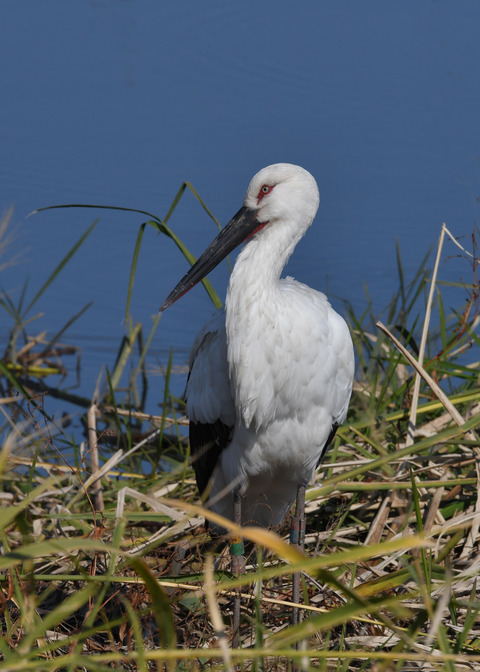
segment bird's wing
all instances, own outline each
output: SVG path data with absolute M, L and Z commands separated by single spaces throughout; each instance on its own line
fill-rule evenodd
M 334 376 L 330 379 L 328 388 L 329 400 L 332 422 L 330 432 L 318 458 L 316 468 L 320 465 L 329 446 L 333 441 L 337 430 L 346 420 L 353 382 L 354 370 L 354 357 L 352 340 L 346 324 L 342 317 L 330 309 L 329 314 L 331 346 L 335 354 L 336 364 L 336 371 Z
M 352 391 L 355 367 L 354 352 L 353 344 L 350 332 L 345 321 L 339 314 L 332 310 L 330 317 L 332 331 L 334 335 L 335 348 L 338 360 L 338 367 L 335 379 L 334 398 L 334 403 L 335 409 L 333 415 L 334 422 L 339 426 L 344 423 L 347 416 L 348 408 Z
M 314 464 L 320 462 L 328 446 L 333 440 L 337 429 L 346 419 L 352 388 L 354 373 L 354 355 L 352 339 L 346 322 L 330 305 L 325 295 L 289 278 L 284 278 L 280 285 L 288 300 L 288 319 L 283 318 L 283 334 L 282 351 L 289 361 L 296 362 L 295 373 L 284 386 L 292 392 L 304 416 L 303 425 L 314 427 L 316 435 L 318 452 L 315 457 Z M 275 388 L 273 398 L 277 404 L 282 400 Z M 278 367 L 278 377 L 280 381 L 283 367 Z M 278 319 L 282 320 L 282 315 L 278 314 Z M 281 353 L 276 360 L 281 361 Z M 277 389 L 281 389 L 277 382 Z
M 200 331 L 192 347 L 189 364 L 190 368 L 185 394 L 188 416 L 190 421 L 189 436 L 193 462 L 198 488 L 202 495 L 206 490 L 216 464 L 222 451 L 228 446 L 231 440 L 235 417 L 228 370 L 224 312 L 220 310 Z

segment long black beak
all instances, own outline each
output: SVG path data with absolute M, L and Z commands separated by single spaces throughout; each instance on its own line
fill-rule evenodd
M 258 211 L 243 206 L 223 229 L 169 295 L 160 308 L 160 312 L 163 311 L 185 294 L 199 282 L 212 270 L 233 250 L 257 230 L 263 227 L 266 223 L 259 223 L 256 217 Z

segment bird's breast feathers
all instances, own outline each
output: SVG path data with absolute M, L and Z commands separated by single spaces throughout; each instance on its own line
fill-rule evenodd
M 268 304 L 252 303 L 248 329 L 236 329 L 231 315 L 227 315 L 227 354 L 235 408 L 241 409 L 242 419 L 246 426 L 258 430 L 272 422 L 289 422 L 293 419 L 299 423 L 319 417 L 318 424 L 322 424 L 326 418 L 319 418 L 323 412 L 329 414 L 334 422 L 343 422 L 351 392 L 354 362 L 351 338 L 345 322 L 332 308 L 324 295 L 288 278 L 280 282 L 280 297 Z M 313 426 L 312 432 L 317 433 L 317 427 Z

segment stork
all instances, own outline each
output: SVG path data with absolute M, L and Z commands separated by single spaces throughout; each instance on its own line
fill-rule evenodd
M 300 166 L 280 162 L 263 168 L 251 179 L 242 207 L 186 274 L 160 307 L 162 312 L 200 281 L 241 243 L 246 242 L 238 256 L 229 280 L 224 309 L 216 313 L 200 331 L 192 347 L 189 364 L 190 370 L 185 394 L 192 456 L 198 487 L 212 510 L 238 523 L 268 527 L 280 524 L 297 496 L 293 542 L 303 544 L 305 490 L 338 426 L 344 422 L 351 394 L 354 370 L 353 344 L 345 320 L 333 310 L 325 295 L 289 277 L 280 279 L 282 271 L 295 247 L 312 223 L 319 205 L 318 187 L 312 175 Z

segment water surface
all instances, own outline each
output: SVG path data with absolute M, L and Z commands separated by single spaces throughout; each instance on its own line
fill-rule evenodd
M 478 38 L 480 6 L 475 0 L 452 3 L 440 0 L 413 4 L 347 0 L 343 3 L 221 2 L 158 3 L 153 0 L 68 3 L 57 0 L 44 3 L 3 3 L 1 12 L 0 209 L 15 205 L 16 238 L 9 253 L 23 252 L 23 263 L 2 272 L 0 283 L 17 300 L 27 273 L 30 297 L 97 215 L 101 219 L 95 231 L 36 307 L 44 315 L 30 331 L 46 329 L 52 334 L 91 300 L 94 305 L 66 335 L 67 341 L 83 346 L 81 393 L 91 394 L 101 365 L 112 366 L 122 333 L 129 268 L 138 227 L 145 218 L 129 214 L 71 210 L 44 213 L 25 219 L 34 208 L 61 203 L 99 203 L 141 208 L 163 217 L 183 180 L 189 180 L 223 224 L 238 209 L 251 176 L 264 165 L 280 161 L 299 163 L 315 175 L 321 192 L 320 210 L 314 225 L 289 262 L 288 273 L 318 289 L 326 289 L 339 311 L 345 298 L 360 312 L 365 307 L 364 282 L 378 311 L 387 304 L 396 287 L 395 240 L 400 243 L 407 278 L 412 276 L 428 248 L 436 243 L 443 220 L 467 245 L 478 216 L 479 179 L 480 45 Z M 170 241 L 147 230 L 137 273 L 132 306 L 133 317 L 148 327 L 157 308 L 186 269 L 186 262 Z M 194 335 L 211 308 L 205 293 L 199 288 L 164 314 L 151 361 L 163 365 L 173 344 L 176 363 L 184 363 Z M 169 223 L 197 255 L 215 234 L 215 227 L 194 198 L 187 194 Z M 471 279 L 468 264 L 453 258 L 441 265 L 444 280 Z M 223 297 L 229 272 L 226 265 L 212 274 L 217 291 Z M 448 299 L 457 306 L 464 300 L 465 291 Z M 0 334 L 4 337 L 9 324 L 1 313 Z M 161 396 L 161 382 L 150 403 Z M 457 254 L 451 246 L 445 256 Z

